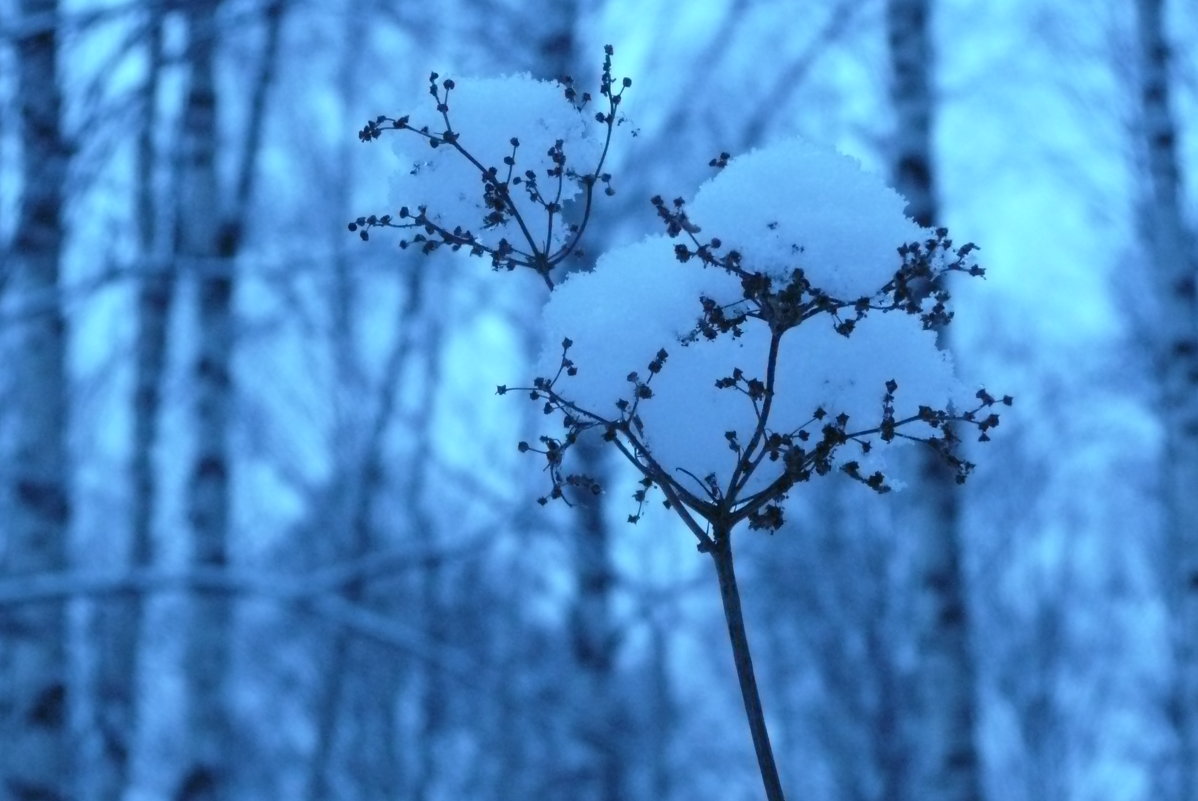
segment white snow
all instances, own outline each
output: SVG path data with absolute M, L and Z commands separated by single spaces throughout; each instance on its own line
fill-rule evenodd
M 548 153 L 558 139 L 562 139 L 567 168 L 585 174 L 593 170 L 602 148 L 603 126 L 595 121 L 593 103 L 581 112 L 565 99 L 563 86 L 524 74 L 504 77 L 455 80 L 447 102 L 450 125 L 459 136 L 459 144 L 485 168 L 496 167 L 500 181 L 508 176 L 521 177 L 530 169 L 535 175 L 541 191 L 552 201 L 558 194 L 558 180 L 546 176 L 553 163 Z M 493 246 L 504 236 L 518 249 L 527 250 L 522 232 L 514 221 L 484 230 L 484 183 L 479 168 L 448 143 L 433 148 L 425 138 L 406 130 L 393 138 L 395 151 L 408 170 L 399 172 L 391 185 L 394 208 L 407 207 L 413 215 L 424 205 L 431 220 L 451 229 L 459 225 L 474 232 L 484 242 Z M 531 200 L 523 186 L 511 186 L 511 195 L 538 245 L 561 244 L 565 233 L 560 217 L 556 218 L 554 232 L 549 236 L 546 211 Z M 427 94 L 415 109 L 408 113 L 410 126 L 417 129 L 427 126 L 430 134 L 440 136 L 447 128 L 433 98 Z M 572 199 L 582 190 L 578 180 L 566 178 L 561 187 L 560 202 Z M 513 156 L 512 138 L 520 142 L 514 156 L 514 166 L 505 165 L 504 158 Z
M 721 172 L 701 186 L 687 212 L 702 229 L 699 239 L 721 238 L 724 250 L 740 250 L 749 269 L 782 278 L 796 267 L 802 267 L 815 287 L 843 300 L 873 293 L 891 277 L 898 265 L 894 250 L 902 243 L 923 239 L 926 234 L 904 214 L 905 199 L 850 157 L 795 138 L 735 158 Z
M 746 377 L 765 380 L 770 332 L 764 322 L 749 319 L 739 339 L 729 334 L 682 344 L 701 313 L 701 296 L 729 302 L 741 297 L 740 281 L 720 268 L 705 267 L 696 259 L 681 264 L 673 253 L 674 240 L 658 235 L 604 254 L 592 272 L 573 275 L 553 292 L 543 314 L 548 338 L 536 374 L 552 378 L 559 369 L 563 337 L 574 341 L 569 353 L 578 375 L 560 377 L 554 389 L 583 408 L 613 420 L 617 398 L 632 399 L 631 371 L 646 380 L 649 364 L 662 347 L 669 353 L 664 368 L 650 383 L 654 396 L 639 403 L 648 446 L 656 459 L 670 471 L 684 469 L 699 477 L 714 473 L 725 487 L 737 460 L 724 434 L 736 430 L 740 443 L 747 443 L 757 420 L 750 398 L 734 389 L 716 389 L 715 382 L 741 367 Z M 815 285 L 841 298 L 871 295 L 891 278 L 901 262 L 896 249 L 905 242 L 924 239 L 928 234 L 903 215 L 904 199 L 847 157 L 792 139 L 734 160 L 702 188 L 687 212 L 702 227 L 701 242 L 715 237 L 744 254 L 743 269 L 782 276 L 800 265 Z M 899 312 L 872 312 L 847 339 L 834 331 L 832 317 L 820 315 L 787 332 L 781 339 L 770 431 L 789 433 L 810 422 L 816 408 L 849 415 L 848 431 L 872 428 L 881 422 L 886 381 L 897 381 L 896 417 L 913 415 L 920 404 L 941 408 L 961 394 L 947 355 L 936 348 L 934 333 L 923 330 L 918 318 Z M 761 487 L 780 472 L 782 465 L 766 463 L 751 486 Z M 858 446 L 844 446 L 841 458 L 862 460 Z M 926 435 L 929 430 L 921 424 L 903 430 Z
M 742 299 L 741 279 L 697 259 L 679 262 L 673 247 L 691 240 L 658 235 L 604 254 L 592 272 L 574 274 L 557 287 L 545 308 L 546 348 L 536 368 L 539 376 L 552 378 L 560 372 L 563 340 L 573 341 L 568 356 L 578 373 L 559 377 L 554 390 L 581 408 L 609 420 L 619 419 L 618 400 L 633 401 L 636 381 L 648 381 L 654 396 L 638 402 L 650 453 L 667 470 L 714 476 L 726 486 L 737 461 L 725 434 L 734 430 L 741 445 L 748 443 L 758 422 L 753 403 L 743 391 L 715 386 L 739 367 L 746 379 L 766 380 L 770 332 L 764 321 L 748 320 L 740 337 L 691 338 L 702 312 L 702 297 L 729 305 Z M 739 250 L 742 268 L 784 281 L 799 267 L 815 288 L 845 301 L 875 294 L 900 267 L 899 246 L 930 235 L 904 215 L 905 200 L 850 157 L 792 138 L 736 158 L 700 188 L 686 210 L 704 244 L 718 237 L 717 255 Z M 849 432 L 875 428 L 882 420 L 886 381 L 897 381 L 896 417 L 912 416 L 921 404 L 940 409 L 960 394 L 948 359 L 917 318 L 898 312 L 872 312 L 847 339 L 833 330 L 834 319 L 822 314 L 785 333 L 780 344 L 769 431 L 791 435 L 806 425 L 817 438 L 824 423 L 812 423 L 815 410 L 847 415 Z M 448 99 L 449 117 L 461 145 L 485 167 L 497 166 L 501 180 L 509 174 L 510 138 L 519 139 L 512 176 L 533 170 L 544 192 L 558 192 L 548 151 L 562 138 L 569 163 L 585 174 L 599 156 L 603 126 L 565 100 L 560 85 L 521 76 L 455 82 Z M 410 170 L 395 180 L 395 202 L 414 211 L 419 204 L 442 226 L 469 228 L 493 246 L 502 235 L 519 248 L 525 243 L 514 221 L 484 230 L 483 182 L 478 167 L 449 145 L 432 148 L 420 136 L 407 131 L 394 139 Z M 562 242 L 560 220 L 551 238 L 545 228 L 547 216 L 518 185 L 511 193 L 538 244 Z M 441 135 L 446 125 L 430 97 L 408 116 L 410 124 Z M 777 476 L 782 464 L 765 462 L 751 487 L 760 487 Z M 578 180 L 565 180 L 560 199 L 569 200 L 580 192 Z M 662 348 L 668 355 L 662 370 L 651 378 L 650 364 Z M 840 457 L 870 463 L 856 446 L 847 445 Z M 910 434 L 928 434 L 923 426 L 906 429 Z

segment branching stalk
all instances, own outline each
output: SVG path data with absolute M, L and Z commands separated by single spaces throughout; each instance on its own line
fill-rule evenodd
M 793 242 L 794 263 L 786 270 L 768 269 L 716 237 L 699 239 L 700 227 L 688 217 L 685 199 L 668 202 L 659 195 L 650 200 L 666 228 L 677 261 L 724 272 L 741 284 L 740 298 L 696 296 L 701 315 L 685 323 L 694 327 L 657 346 L 656 356 L 628 374 L 628 393 L 601 412 L 570 396 L 570 377 L 578 373 L 568 336 L 561 340 L 561 359 L 554 375 L 535 378 L 531 387 L 497 386 L 497 394 L 523 391 L 549 415 L 560 415 L 565 434 L 539 436 L 540 445 L 520 442 L 517 449 L 543 456 L 552 489 L 537 501 L 568 500 L 566 490 L 604 491 L 592 477 L 567 471 L 566 456 L 582 437 L 601 435 L 641 474 L 632 523 L 639 521 L 649 490 L 656 488 L 714 563 L 738 681 L 767 801 L 784 801 L 750 653 L 734 566 L 731 537 L 737 526 L 773 532 L 784 526 L 783 504 L 796 485 L 838 470 L 881 494 L 891 490 L 881 470 L 867 475 L 859 460 L 842 458 L 841 448 L 852 446 L 867 454 L 874 445 L 903 440 L 924 443 L 951 466 L 962 483 L 973 466 L 955 453 L 959 440 L 952 424 L 976 429 L 982 442 L 999 420 L 991 407 L 1011 404 L 1012 398 L 977 390 L 977 406 L 964 412 L 922 405 L 900 417 L 896 400 L 901 374 L 877 386 L 877 423 L 863 426 L 844 409 L 818 407 L 796 428 L 794 409 L 783 415 L 784 429 L 776 418 L 780 344 L 785 333 L 817 317 L 828 317 L 834 332 L 848 339 L 869 314 L 906 314 L 925 330 L 934 330 L 950 323 L 949 293 L 937 279 L 955 272 L 981 277 L 985 271 L 972 261 L 973 243 L 955 247 L 945 228 L 927 231 L 921 240 L 898 244 L 896 270 L 880 288 L 854 296 L 818 286 L 802 242 Z M 449 118 L 449 97 L 454 82 L 430 75 L 430 92 L 436 100 L 444 128 L 440 133 L 412 126 L 408 118 L 375 117 L 358 133 L 363 142 L 377 139 L 384 130 L 407 130 L 435 146 L 448 145 L 480 174 L 484 186 L 482 231 L 513 220 L 529 251 L 519 250 L 505 238 L 488 245 L 468 227 L 440 221 L 433 209 L 401 207 L 397 216 L 360 217 L 347 226 L 366 240 L 371 227 L 416 229 L 400 246 L 417 245 L 425 255 L 443 246 L 491 259 L 494 269 L 532 268 L 552 290 L 551 271 L 577 250 L 590 218 L 595 189 L 602 183 L 611 195 L 610 175 L 604 171 L 624 89 L 632 85 L 626 77 L 614 88 L 610 45 L 605 50 L 600 96 L 607 100 L 607 110 L 594 116 L 606 129 L 602 151 L 591 171 L 581 174 L 570 168 L 561 139 L 547 152 L 554 164 L 539 178 L 532 170 L 514 178 L 519 138 L 512 137 L 506 172 L 483 163 L 463 145 Z M 658 388 L 653 377 L 669 368 L 670 350 L 706 339 L 741 337 L 747 324 L 768 326 L 770 337 L 763 375 L 734 366 L 730 375 L 715 375 L 714 389 L 742 394 L 753 411 L 753 425 L 730 424 L 723 437 L 736 460 L 729 469 L 695 469 L 652 452 L 654 443 L 641 416 L 642 404 L 654 404 Z M 581 184 L 581 220 L 560 232 L 566 240 L 557 250 L 552 249 L 567 180 Z M 545 213 L 543 244 L 531 232 L 540 229 L 512 198 L 512 187 L 522 183 L 538 215 Z M 565 79 L 564 97 L 579 112 L 591 98 L 584 94 L 580 104 L 571 80 Z M 723 152 L 710 166 L 727 167 L 729 154 Z M 556 191 L 540 182 L 547 176 L 556 180 Z M 931 283 L 937 286 L 930 294 L 919 288 Z M 916 426 L 917 434 L 898 430 Z

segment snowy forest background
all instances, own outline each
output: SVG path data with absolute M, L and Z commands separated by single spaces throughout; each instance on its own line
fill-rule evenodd
M 1194 181 L 1198 150 L 1198 19 L 1181 1 L 669 0 L 441 0 L 424 4 L 283 0 L 61 2 L 0 0 L 0 798 L 9 799 L 756 799 L 761 794 L 710 564 L 660 508 L 631 527 L 633 477 L 597 452 L 588 457 L 609 488 L 601 503 L 537 506 L 547 484 L 539 463 L 515 450 L 540 425 L 538 405 L 495 395 L 496 384 L 523 383 L 540 347 L 540 296 L 462 257 L 401 252 L 383 231 L 364 246 L 345 223 L 387 201 L 391 149 L 356 141 L 366 119 L 401 112 L 424 98 L 430 69 L 454 77 L 522 72 L 595 84 L 604 44 L 614 44 L 617 74 L 634 78 L 623 108 L 631 127 L 609 163 L 618 194 L 599 205 L 586 249 L 593 254 L 660 229 L 648 197 L 692 195 L 715 157 L 795 134 L 848 152 L 904 190 L 913 215 L 978 244 L 988 278 L 959 286 L 952 344 L 962 374 L 1017 398 L 960 491 L 911 461 L 907 491 L 880 496 L 839 475 L 800 487 L 784 530 L 738 534 L 742 591 L 771 733 L 789 798 L 867 801 L 1198 800 L 1198 360 Z

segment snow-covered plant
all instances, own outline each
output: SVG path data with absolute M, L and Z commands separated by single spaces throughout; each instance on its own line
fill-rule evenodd
M 397 214 L 357 218 L 350 230 L 393 227 L 413 232 L 400 246 L 419 245 L 426 254 L 444 246 L 489 258 L 497 269 L 531 268 L 553 289 L 543 314 L 547 346 L 530 386 L 498 386 L 498 394 L 523 391 L 561 425 L 534 444 L 520 442 L 519 449 L 543 456 L 552 487 L 540 501 L 567 497 L 568 486 L 600 493 L 595 479 L 569 470 L 570 450 L 589 431 L 609 442 L 642 476 L 629 522 L 638 521 L 650 491 L 657 489 L 715 563 L 740 684 L 768 799 L 782 798 L 751 665 L 732 560 L 731 535 L 738 526 L 775 531 L 783 525 L 786 499 L 798 484 L 837 470 L 882 493 L 889 490 L 883 446 L 915 442 L 936 451 L 964 481 L 972 466 L 957 454 L 958 430 L 971 426 L 983 441 L 999 420 L 992 407 L 1012 401 L 960 386 L 947 353 L 937 348 L 937 332 L 951 321 L 946 275 L 982 276 L 970 243 L 956 247 L 945 229 L 925 230 L 904 215 L 904 199 L 848 157 L 792 139 L 734 158 L 723 152 L 710 163 L 721 171 L 700 188 L 692 201 L 651 199 L 665 232 L 601 255 L 593 270 L 555 279 L 554 270 L 578 250 L 598 185 L 610 193 L 610 176 L 603 171 L 627 81 L 613 82 L 610 46 L 603 65 L 600 110 L 568 80 L 556 85 L 521 76 L 473 82 L 469 88 L 431 76 L 434 109 L 370 121 L 359 136 L 369 142 L 391 128 L 412 134 L 401 145 L 425 143 L 414 152 L 399 148 L 410 169 L 395 181 Z
M 956 455 L 952 421 L 975 425 L 984 441 L 999 418 L 988 410 L 997 401 L 982 389 L 969 398 L 955 379 L 949 355 L 937 348 L 936 331 L 952 319 L 942 278 L 952 271 L 981 276 L 969 243 L 956 248 L 945 230 L 924 230 L 904 215 L 904 199 L 849 158 L 794 139 L 732 159 L 722 157 L 723 171 L 700 188 L 693 202 L 652 200 L 668 232 L 604 254 L 592 272 L 573 274 L 553 294 L 544 315 L 553 348 L 544 353 L 531 391 L 550 413 L 562 413 L 565 436 L 542 437 L 539 451 L 547 458 L 553 483 L 549 497 L 564 497 L 563 486 L 590 482 L 564 470 L 566 452 L 585 430 L 596 428 L 641 472 L 644 489 L 659 488 L 707 549 L 709 522 L 775 530 L 783 523 L 783 502 L 794 485 L 836 468 L 882 493 L 890 490 L 878 445 L 922 441 L 954 466 L 961 482 L 973 466 Z
M 591 94 L 577 91 L 569 77 L 556 82 L 536 80 L 526 75 L 477 80 L 459 87 L 454 80 L 430 74 L 428 92 L 435 100 L 398 117 L 378 116 L 359 132 L 360 141 L 371 142 L 389 130 L 409 132 L 415 136 L 396 140 L 396 151 L 408 169 L 392 182 L 398 213 L 359 217 L 348 226 L 366 240 L 372 227 L 408 229 L 413 235 L 400 240 L 400 247 L 419 246 L 426 255 L 444 246 L 489 259 L 497 270 L 534 269 L 551 288 L 553 271 L 568 258 L 581 256 L 580 241 L 590 217 L 594 193 L 601 185 L 606 195 L 612 194 L 611 176 L 603 170 L 615 127 L 620 120 L 617 111 L 629 79 L 613 84 L 610 45 L 603 64 L 599 111 Z M 573 201 L 581 208 L 570 223 L 564 219 L 565 204 Z

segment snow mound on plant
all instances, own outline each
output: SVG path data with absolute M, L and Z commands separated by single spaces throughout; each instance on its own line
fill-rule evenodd
M 728 303 L 741 297 L 740 279 L 696 259 L 681 264 L 673 253 L 674 240 L 657 235 L 604 254 L 593 271 L 572 275 L 553 292 L 543 314 L 548 340 L 536 374 L 553 378 L 561 364 L 563 337 L 573 341 L 568 354 L 578 373 L 559 377 L 554 389 L 581 408 L 609 419 L 618 418 L 616 401 L 634 399 L 630 373 L 649 379 L 649 365 L 661 348 L 669 354 L 663 369 L 650 380 L 653 397 L 639 401 L 647 447 L 664 468 L 703 477 L 713 473 L 725 487 L 738 460 L 725 435 L 734 430 L 741 445 L 747 444 L 758 421 L 753 403 L 744 392 L 715 385 L 739 367 L 746 378 L 766 380 L 770 338 L 769 326 L 758 320 L 747 320 L 739 337 L 724 333 L 713 340 L 693 336 L 704 296 Z M 734 160 L 702 188 L 689 210 L 703 241 L 715 237 L 743 254 L 743 269 L 782 277 L 800 265 L 814 284 L 837 297 L 872 295 L 892 277 L 901 264 L 897 247 L 929 235 L 905 216 L 903 199 L 847 157 L 793 139 Z M 898 420 L 916 414 L 920 404 L 940 408 L 963 396 L 947 354 L 937 349 L 935 333 L 923 329 L 918 318 L 899 312 L 872 312 L 846 337 L 834 331 L 831 317 L 819 315 L 786 332 L 780 341 L 770 431 L 793 434 L 805 425 L 817 439 L 823 424 L 811 423 L 817 408 L 832 418 L 847 414 L 849 433 L 874 428 L 881 422 L 886 381 L 896 381 L 895 413 Z M 782 472 L 781 464 L 764 462 L 750 488 L 761 488 Z M 871 464 L 851 442 L 840 450 L 840 459 Z M 928 435 L 929 429 L 922 424 L 901 429 L 905 434 Z
M 747 268 L 784 280 L 796 266 L 803 269 L 813 286 L 843 300 L 873 293 L 891 278 L 899 263 L 896 253 L 898 245 L 927 238 L 923 229 L 905 215 L 906 200 L 875 175 L 864 171 L 854 158 L 794 138 L 733 159 L 720 173 L 702 185 L 688 209 L 689 218 L 703 229 L 700 238 L 720 237 L 723 251 L 739 250 Z
M 543 195 L 563 202 L 576 198 L 582 189 L 579 180 L 564 177 L 558 194 L 558 179 L 546 174 L 554 165 L 548 151 L 561 139 L 568 169 L 585 175 L 593 169 L 603 148 L 602 126 L 595 121 L 593 109 L 579 110 L 565 98 L 562 85 L 521 74 L 503 77 L 456 80 L 447 100 L 449 122 L 462 148 L 472 156 L 477 165 L 451 145 L 430 146 L 429 141 L 408 130 L 394 138 L 394 149 L 405 168 L 392 181 L 392 198 L 395 208 L 406 207 L 414 214 L 419 206 L 425 206 L 432 221 L 451 229 L 458 226 L 471 230 L 490 246 L 505 238 L 521 250 L 526 244 L 516 220 L 484 230 L 483 222 L 489 210 L 484 203 L 484 185 L 479 167 L 495 167 L 501 180 L 533 171 Z M 549 234 L 544 210 L 530 199 L 523 186 L 512 186 L 510 194 L 538 244 L 543 246 Z M 417 129 L 427 126 L 430 135 L 441 136 L 448 127 L 431 96 L 408 114 L 410 126 Z M 561 245 L 566 233 L 559 217 L 551 238 L 552 245 Z M 514 156 L 514 165 L 509 167 L 503 159 Z M 520 142 L 513 154 L 512 138 Z
M 616 401 L 631 398 L 633 387 L 627 377 L 635 371 L 642 380 L 649 378 L 648 365 L 663 346 L 672 356 L 679 348 L 679 340 L 693 330 L 702 313 L 700 297 L 739 291 L 739 282 L 723 270 L 704 269 L 696 264 L 681 264 L 673 255 L 673 241 L 664 236 L 650 236 L 639 242 L 610 251 L 600 257 L 593 271 L 570 274 L 552 293 L 542 315 L 547 343 L 538 366 L 538 375 L 554 376 L 561 362 L 563 338 L 573 342 L 568 354 L 579 370 L 576 375 L 562 380 L 568 398 L 576 400 L 585 408 L 602 415 L 617 416 Z

